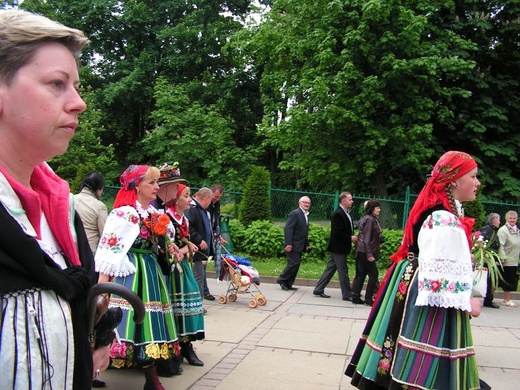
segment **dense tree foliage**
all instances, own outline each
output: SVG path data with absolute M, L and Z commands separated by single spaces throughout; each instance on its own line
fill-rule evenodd
M 483 193 L 498 199 L 518 199 L 520 192 L 520 176 L 518 172 L 518 147 L 520 140 L 520 134 L 517 130 L 520 123 L 520 106 L 518 70 L 520 66 L 520 4 L 517 0 L 509 1 L 474 1 L 456 1 L 452 26 L 453 30 L 469 39 L 477 45 L 477 50 L 472 53 L 471 58 L 476 64 L 472 71 L 457 80 L 458 84 L 472 93 L 468 99 L 456 99 L 450 102 L 456 115 L 444 123 L 446 130 L 454 136 L 450 138 L 452 144 L 478 157 L 485 187 Z
M 473 38 L 487 33 L 488 25 L 504 11 L 495 6 L 494 13 L 487 12 L 483 24 L 480 7 L 487 7 L 491 2 L 415 1 L 382 1 L 378 0 L 338 1 L 319 0 L 304 2 L 296 0 L 281 0 L 273 3 L 273 8 L 256 30 L 244 32 L 242 40 L 252 60 L 262 71 L 261 86 L 266 112 L 261 129 L 269 146 L 276 150 L 276 167 L 294 174 L 288 182 L 297 182 L 301 188 L 347 188 L 381 195 L 400 193 L 408 183 L 417 191 L 424 182 L 427 170 L 443 151 L 455 148 L 471 151 L 488 168 L 501 170 L 494 159 L 501 154 L 509 166 L 516 161 L 516 154 L 493 146 L 494 140 L 488 137 L 486 121 L 492 116 L 499 116 L 489 126 L 503 126 L 517 114 L 511 112 L 507 114 L 491 96 L 485 97 L 487 104 L 478 106 L 488 114 L 472 113 L 482 95 L 475 92 L 475 84 L 469 82 L 482 72 L 479 56 L 489 57 L 501 41 L 498 37 L 480 42 Z M 494 172 L 484 172 L 485 181 L 493 192 L 507 187 L 515 191 L 518 174 L 509 175 L 507 183 L 499 179 Z M 517 84 L 513 72 L 504 77 L 502 87 L 508 91 L 509 102 L 516 101 Z M 507 145 L 516 143 L 501 136 L 498 141 Z M 519 32 L 517 19 L 512 28 Z M 489 84 L 485 93 L 491 93 Z M 490 108 L 501 113 L 491 113 Z M 513 135 L 512 127 L 507 130 Z
M 77 27 L 85 32 L 92 42 L 85 57 L 89 72 L 82 75 L 82 81 L 92 87 L 102 111 L 105 131 L 102 137 L 105 144 L 113 144 L 121 169 L 130 163 L 147 163 L 156 164 L 168 160 L 180 161 L 184 169 L 182 173 L 194 181 L 199 182 L 206 178 L 213 179 L 229 174 L 229 180 L 222 180 L 227 184 L 232 183 L 236 185 L 247 170 L 247 160 L 256 157 L 255 147 L 249 148 L 255 138 L 256 125 L 260 120 L 262 112 L 255 78 L 251 79 L 233 53 L 221 50 L 231 35 L 243 27 L 239 21 L 249 10 L 251 2 L 244 0 L 200 1 L 136 1 L 88 0 L 84 1 L 52 0 L 47 1 L 27 0 L 20 5 L 24 8 L 47 15 L 65 24 Z M 172 121 L 167 111 L 175 113 L 185 112 L 184 118 Z M 235 164 L 237 174 L 227 169 L 239 158 L 242 164 Z M 228 159 L 230 153 L 235 153 L 239 147 L 244 150 L 232 159 Z M 146 146 L 158 141 L 158 152 Z M 192 142 L 183 139 L 185 135 L 193 137 Z M 194 157 L 181 160 L 177 155 Z M 177 91 L 170 97 L 165 96 L 172 90 Z M 167 156 L 161 153 L 163 149 L 168 151 Z M 218 137 L 218 143 L 211 145 Z
M 520 190 L 520 174 L 517 170 L 520 116 L 519 80 L 516 74 L 520 64 L 520 3 L 516 0 L 282 0 L 254 2 L 250 0 L 183 1 L 117 0 L 27 0 L 2 2 L 2 7 L 19 6 L 45 15 L 86 32 L 92 42 L 83 58 L 82 81 L 95 114 L 86 114 L 69 153 L 53 162 L 55 169 L 72 181 L 87 164 L 107 171 L 110 176 L 130 163 L 181 162 L 183 174 L 195 183 L 220 181 L 228 188 L 240 189 L 252 165 L 266 166 L 276 186 L 327 191 L 342 189 L 378 196 L 403 194 L 406 184 L 419 191 L 432 164 L 447 149 L 467 150 L 479 160 L 486 197 L 518 201 Z M 266 5 L 258 24 L 245 22 L 255 3 Z

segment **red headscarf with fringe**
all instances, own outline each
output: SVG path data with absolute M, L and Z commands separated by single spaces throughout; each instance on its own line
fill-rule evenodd
M 427 181 L 420 193 L 410 212 L 405 226 L 403 240 L 398 250 L 390 257 L 394 262 L 398 262 L 406 257 L 410 247 L 413 243 L 413 228 L 416 223 L 423 212 L 441 203 L 447 210 L 451 210 L 451 206 L 448 199 L 445 189 L 448 184 L 456 180 L 477 167 L 477 163 L 469 154 L 459 151 L 450 151 L 442 155 L 434 167 L 431 176 Z M 471 233 L 474 222 L 474 218 L 460 218 L 465 229 L 468 240 L 471 246 Z
M 189 237 L 189 228 L 187 223 L 186 218 L 184 218 L 176 212 L 177 200 L 180 197 L 187 186 L 179 182 L 178 187 L 178 191 L 177 191 L 175 200 L 171 206 L 167 206 L 167 211 L 172 215 L 178 220 L 182 220 L 182 222 L 179 226 L 180 236 L 179 238 L 181 239 L 185 237 Z
M 137 195 L 137 186 L 139 185 L 150 168 L 150 166 L 142 165 L 130 165 L 122 174 L 120 177 L 120 183 L 122 187 L 118 192 L 115 199 L 113 208 L 117 208 L 123 206 L 129 206 L 136 207 Z

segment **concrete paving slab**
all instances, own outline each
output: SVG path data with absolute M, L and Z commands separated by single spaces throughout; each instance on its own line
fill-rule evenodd
M 290 316 L 282 319 L 271 329 L 263 339 L 259 341 L 258 345 L 304 351 L 311 351 L 344 355 L 346 352 L 347 344 L 346 340 L 338 340 L 337 334 L 344 334 L 345 330 L 345 325 L 342 321 L 332 320 L 321 320 L 310 318 Z
M 504 328 L 473 326 L 472 331 L 473 339 L 476 346 L 489 346 L 497 348 L 505 347 L 508 348 L 520 348 L 520 340 L 510 329 Z
M 520 350 L 516 347 L 494 346 L 475 346 L 476 352 L 477 363 L 479 367 L 496 368 L 518 370 L 520 359 Z M 520 387 L 520 377 L 518 377 L 519 383 L 518 389 Z M 503 358 L 507 357 L 507 359 Z
M 246 338 L 246 336 L 269 316 L 269 314 L 257 309 L 251 309 L 247 306 L 243 307 L 234 304 L 238 302 L 233 302 L 232 304 L 220 305 L 218 304 L 206 305 L 208 312 L 205 318 L 205 331 L 206 339 L 210 340 L 237 343 Z
M 511 308 L 502 306 L 498 309 L 483 307 L 481 314 L 478 318 L 472 318 L 472 326 L 484 326 L 506 328 L 520 329 L 520 308 Z M 497 303 L 499 302 L 495 300 Z
M 489 367 L 479 367 L 479 374 L 482 379 L 491 386 L 493 390 L 517 390 L 520 388 L 519 379 L 519 373 L 518 369 L 512 370 L 505 369 L 501 368 Z
M 338 382 L 341 378 L 340 372 L 344 363 L 343 356 L 296 351 L 281 351 L 277 349 L 270 350 L 262 349 L 253 351 L 214 389 L 219 390 L 234 390 L 238 388 L 245 390 L 271 390 L 275 389 L 298 390 L 338 390 Z M 290 382 L 285 378 L 291 377 Z
M 328 317 L 333 316 L 350 319 L 355 318 L 365 320 L 368 316 L 370 308 L 366 306 L 358 305 L 355 306 L 349 302 L 350 305 L 344 305 L 342 300 L 340 304 L 338 304 L 337 300 L 335 304 L 331 302 L 327 305 L 318 303 L 312 304 L 299 304 L 292 307 L 290 312 L 293 314 L 312 315 L 317 317 L 322 316 Z

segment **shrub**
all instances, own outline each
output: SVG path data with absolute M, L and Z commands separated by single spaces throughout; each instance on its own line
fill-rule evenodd
M 243 250 L 253 255 L 261 256 L 265 257 L 282 256 L 284 255 L 283 243 L 284 237 L 283 228 L 274 225 L 269 221 L 264 220 L 262 221 L 257 220 L 252 222 L 246 230 L 245 232 L 244 245 Z
M 230 215 L 234 217 L 236 217 L 235 206 L 237 205 L 234 203 L 226 203 L 221 206 L 221 214 L 225 214 Z
M 315 262 L 321 263 L 328 258 L 327 251 L 327 247 L 328 241 L 330 234 L 330 227 L 324 227 L 320 225 L 311 223 L 309 226 L 309 244 L 311 248 L 311 253 L 303 253 L 302 259 L 306 261 Z
M 236 219 L 230 219 L 229 223 L 230 227 L 230 236 L 236 251 L 244 251 L 244 243 L 246 235 L 246 230 L 240 221 Z
M 253 221 L 262 220 L 270 220 L 271 218 L 269 196 L 269 185 L 270 179 L 269 172 L 263 167 L 256 166 L 258 167 L 253 167 L 251 173 L 245 183 L 241 201 L 239 207 L 239 219 L 245 227 L 249 226 Z
M 479 195 L 475 200 L 471 202 L 463 202 L 464 214 L 465 216 L 475 218 L 475 222 L 474 229 L 478 230 L 483 226 L 487 219 L 485 214 L 483 205 Z
M 381 246 L 380 256 L 378 268 L 381 269 L 385 269 L 389 267 L 392 262 L 389 258 L 392 254 L 396 252 L 402 241 L 403 235 L 403 230 L 383 230 L 382 234 L 383 234 L 385 238 L 385 242 Z

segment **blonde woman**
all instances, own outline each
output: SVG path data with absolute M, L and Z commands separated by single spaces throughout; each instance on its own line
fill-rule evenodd
M 143 301 L 146 311 L 143 323 L 138 325 L 133 322 L 133 310 L 125 299 L 114 295 L 110 299 L 110 307 L 120 307 L 123 312 L 123 319 L 117 328 L 122 342 L 114 345 L 111 352 L 113 367 L 137 366 L 143 368 L 146 381 L 144 386 L 144 390 L 160 390 L 164 389 L 157 375 L 156 361 L 164 361 L 169 359 L 178 346 L 172 306 L 158 259 L 163 256 L 174 255 L 177 248 L 172 244 L 163 244 L 174 230 L 168 217 L 159 213 L 150 203 L 156 199 L 158 190 L 159 168 L 142 165 L 130 165 L 120 177 L 121 188 L 116 197 L 113 209 L 109 215 L 95 255 L 96 270 L 99 274 L 99 282 L 114 281 L 125 286 L 137 294 Z
M 80 218 L 74 212 L 72 197 L 68 184 L 54 173 L 45 161 L 66 151 L 69 143 L 77 128 L 80 114 L 85 111 L 86 105 L 79 95 L 78 55 L 88 40 L 81 31 L 67 27 L 41 16 L 22 11 L 0 10 L 0 172 L 0 358 L 2 388 L 17 389 L 90 389 L 93 370 L 104 369 L 107 361 L 93 361 L 87 333 L 86 294 L 94 279 L 91 251 Z
M 497 235 L 500 243 L 499 254 L 502 264 L 502 274 L 503 280 L 500 281 L 500 286 L 502 287 L 504 296 L 502 304 L 509 307 L 516 308 L 517 304 L 511 300 L 511 291 L 517 291 L 518 279 L 517 273 L 518 261 L 520 254 L 520 232 L 517 225 L 518 215 L 516 211 L 511 210 L 506 213 L 505 218 L 505 224 L 499 228 Z

